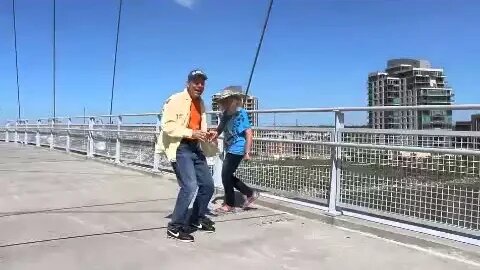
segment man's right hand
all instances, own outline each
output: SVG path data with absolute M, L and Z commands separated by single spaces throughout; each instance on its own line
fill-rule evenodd
M 208 132 L 207 133 L 207 138 L 209 142 L 212 142 L 217 140 L 218 139 L 218 135 L 217 131 L 213 130 Z
M 193 130 L 192 137 L 193 139 L 197 139 L 201 141 L 206 141 L 207 137 L 207 133 L 200 130 Z

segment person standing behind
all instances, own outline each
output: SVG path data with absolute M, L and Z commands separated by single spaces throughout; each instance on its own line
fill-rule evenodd
M 180 188 L 173 213 L 167 229 L 167 236 L 186 242 L 193 242 L 194 238 L 191 234 L 192 228 L 209 232 L 215 232 L 214 222 L 207 217 L 208 205 L 214 193 L 213 179 L 205 157 L 217 155 L 217 147 L 207 141 L 215 134 L 207 131 L 207 123 L 204 103 L 201 97 L 205 88 L 206 74 L 199 70 L 193 70 L 188 74 L 187 86 L 183 91 L 175 94 L 168 98 L 162 109 L 161 128 L 158 144 L 157 153 L 165 153 L 172 166 L 177 178 Z M 197 193 L 190 218 L 188 216 L 188 208 L 194 197 L 198 187 Z
M 252 131 L 248 115 L 245 109 L 242 108 L 243 95 L 242 91 L 232 87 L 226 87 L 218 96 L 217 100 L 223 113 L 216 136 L 224 132 L 224 143 L 225 155 L 222 170 L 222 182 L 224 187 L 225 195 L 224 204 L 215 210 L 218 212 L 230 212 L 234 210 L 235 202 L 235 197 L 234 188 L 240 191 L 245 197 L 245 202 L 243 206 L 245 209 L 258 198 L 259 193 L 253 190 L 245 184 L 238 178 L 234 174 L 242 160 L 250 160 L 250 153 L 253 139 Z

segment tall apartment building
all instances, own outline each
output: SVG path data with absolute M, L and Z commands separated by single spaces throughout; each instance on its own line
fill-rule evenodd
M 392 59 L 387 62 L 387 69 L 383 72 L 370 73 L 368 77 L 368 106 L 405 106 L 428 105 L 452 105 L 454 95 L 452 88 L 448 87 L 444 70 L 440 68 L 432 68 L 430 63 L 426 60 L 404 59 Z M 452 110 L 436 110 L 414 111 L 409 111 L 379 111 L 369 112 L 369 125 L 372 128 L 383 129 L 452 129 Z
M 244 102 L 244 107 L 247 111 L 252 110 L 258 110 L 258 98 L 250 95 L 247 95 Z M 258 114 L 249 112 L 248 115 L 249 115 L 250 123 L 253 126 L 258 126 Z M 215 111 L 219 111 L 219 106 L 216 100 L 217 96 L 217 94 L 216 94 L 212 96 L 212 110 Z M 210 119 L 211 125 L 218 125 L 218 120 L 215 116 Z

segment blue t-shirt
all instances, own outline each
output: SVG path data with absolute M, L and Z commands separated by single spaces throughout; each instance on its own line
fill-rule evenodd
M 251 127 L 248 115 L 245 109 L 241 108 L 238 108 L 235 114 L 230 117 L 227 116 L 223 118 L 227 121 L 223 129 L 224 135 L 224 147 L 226 152 L 232 154 L 245 155 L 246 135 L 245 131 Z

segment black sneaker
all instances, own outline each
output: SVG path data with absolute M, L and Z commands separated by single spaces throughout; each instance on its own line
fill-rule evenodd
M 215 232 L 215 226 L 214 228 L 213 224 L 209 224 L 203 220 L 199 222 L 191 224 L 191 226 L 197 230 L 201 231 L 205 231 L 206 232 L 211 233 Z
M 195 227 L 192 225 L 188 226 L 187 226 L 182 229 L 184 233 L 189 234 L 191 234 L 197 231 L 197 227 Z
M 205 217 L 201 219 L 203 223 L 208 224 L 206 225 L 211 225 L 211 226 L 215 225 L 215 222 L 210 219 L 211 218 Z
M 167 229 L 167 237 L 169 238 L 173 238 L 179 240 L 183 242 L 194 242 L 194 237 L 188 233 L 184 232 L 183 230 L 175 229 Z

